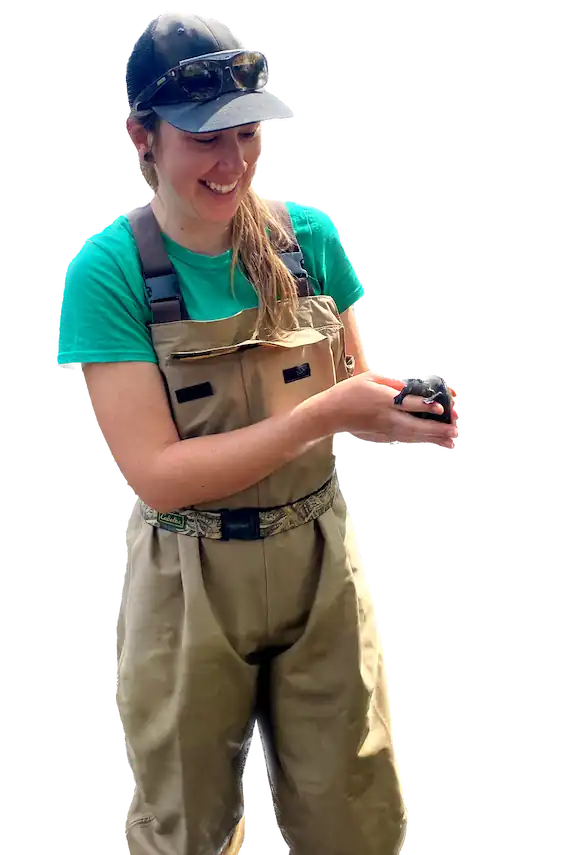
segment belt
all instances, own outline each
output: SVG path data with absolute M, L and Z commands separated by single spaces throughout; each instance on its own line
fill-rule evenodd
M 142 516 L 150 525 L 177 533 L 195 537 L 203 537 L 220 540 L 259 540 L 295 528 L 318 518 L 332 506 L 339 489 L 337 476 L 335 472 L 330 479 L 316 491 L 288 505 L 266 508 L 254 508 L 224 509 L 207 511 L 190 509 L 185 509 L 170 513 L 159 513 L 141 501 Z

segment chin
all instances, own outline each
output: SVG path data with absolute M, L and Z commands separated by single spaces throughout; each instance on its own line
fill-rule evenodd
M 201 220 L 213 224 L 217 224 L 221 225 L 230 223 L 237 211 L 238 205 L 233 205 L 228 207 L 223 211 L 211 211 L 204 208 L 198 209 L 198 213 Z
M 241 191 L 236 195 L 228 194 L 228 198 L 220 197 L 221 198 L 200 199 L 200 204 L 195 207 L 201 218 L 213 223 L 223 223 L 231 221 L 244 198 L 247 191 Z

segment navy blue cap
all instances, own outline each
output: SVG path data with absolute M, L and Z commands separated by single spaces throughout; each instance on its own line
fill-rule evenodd
M 129 104 L 132 108 L 141 92 L 168 70 L 183 60 L 211 53 L 242 48 L 243 46 L 224 24 L 216 20 L 192 15 L 164 14 L 153 20 L 136 43 L 128 62 L 126 79 Z M 264 90 L 226 92 L 218 97 L 205 102 L 194 102 L 184 98 L 184 93 L 174 84 L 166 83 L 152 101 L 152 110 L 161 118 L 179 129 L 196 133 L 211 132 L 274 118 L 288 118 L 294 114 L 282 101 Z

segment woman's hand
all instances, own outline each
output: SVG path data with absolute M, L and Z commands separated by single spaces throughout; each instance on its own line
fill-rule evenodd
M 393 404 L 393 400 L 406 384 L 402 381 L 393 379 L 369 371 L 343 381 L 326 392 L 327 404 L 334 433 L 348 432 L 367 441 L 380 442 L 428 442 L 450 448 L 454 447 L 453 438 L 458 435 L 456 428 L 457 413 L 453 408 L 451 425 L 431 420 L 414 418 L 410 412 L 431 412 L 440 414 L 444 411 L 440 404 L 426 404 L 420 396 L 408 395 L 399 406 Z
M 463 420 L 458 410 L 458 404 L 459 394 L 453 386 L 449 386 L 448 389 L 450 395 L 452 399 L 452 403 L 450 413 L 451 424 L 458 429 L 458 423 Z M 450 451 L 453 451 L 457 445 L 456 440 L 451 440 Z

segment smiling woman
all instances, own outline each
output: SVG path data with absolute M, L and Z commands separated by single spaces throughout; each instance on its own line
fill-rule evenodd
M 238 139 L 247 142 L 258 141 L 258 149 L 256 155 L 251 151 L 243 155 L 247 164 L 247 171 L 254 173 L 256 161 L 260 153 L 260 123 L 255 126 L 242 126 L 235 131 L 230 129 L 213 136 L 189 135 L 193 142 L 205 147 L 212 151 L 227 146 L 232 135 L 237 134 Z M 211 190 L 218 196 L 222 195 L 226 197 L 225 201 L 234 200 L 237 196 L 247 178 L 246 173 L 237 176 L 234 180 L 227 180 L 223 184 L 221 174 L 216 182 L 215 177 L 200 179 L 200 183 Z M 228 174 L 225 179 L 230 179 Z
M 297 290 L 290 274 L 275 252 L 266 232 L 267 225 L 271 228 L 276 242 L 282 250 L 289 245 L 289 239 L 281 224 L 250 189 L 261 147 L 260 121 L 208 132 L 198 132 L 178 127 L 182 123 L 193 128 L 215 124 L 211 117 L 198 119 L 192 112 L 189 121 L 179 116 L 168 122 L 160 118 L 160 111 L 137 110 L 134 106 L 127 121 L 127 130 L 137 150 L 142 174 L 156 194 L 151 207 L 161 229 L 180 245 L 203 255 L 216 256 L 232 248 L 231 282 L 233 287 L 238 260 L 249 273 L 249 278 L 259 298 L 257 332 L 264 323 L 274 333 L 283 326 L 283 314 L 289 310 L 294 314 L 297 308 Z M 136 49 L 128 65 L 133 75 L 137 70 Z M 204 107 L 202 100 L 188 106 Z M 258 252 L 259 246 L 264 248 L 263 259 Z M 290 112 L 282 105 L 284 116 Z M 230 119 L 226 118 L 217 124 L 224 124 Z
M 261 137 L 260 122 L 207 134 L 195 134 L 181 130 L 166 122 L 156 121 L 150 137 L 146 128 L 132 115 L 128 120 L 127 127 L 142 163 L 147 168 L 142 172 L 158 194 L 155 213 L 160 221 L 172 207 L 173 200 L 180 200 L 184 207 L 185 217 L 193 227 L 182 232 L 178 227 L 175 239 L 190 249 L 215 255 L 231 247 L 231 230 L 229 225 L 239 206 L 245 198 L 250 187 L 261 151 Z M 226 227 L 222 233 L 216 226 L 220 223 Z
M 141 143 L 139 154 L 141 154 L 140 167 L 145 178 L 154 191 L 158 189 L 158 177 L 154 164 L 154 148 L 160 125 L 160 121 L 155 113 L 148 116 L 140 115 L 133 111 L 127 122 L 127 129 L 137 149 Z M 188 131 L 182 133 L 182 139 L 188 144 L 197 144 L 206 148 L 214 146 L 221 136 L 229 131 L 235 132 L 235 128 L 213 133 L 192 133 Z M 252 140 L 260 137 L 261 129 L 260 123 L 254 123 L 241 126 L 237 129 L 241 140 Z M 164 122 L 167 127 L 174 129 L 174 126 Z M 142 127 L 146 133 L 141 133 Z M 257 157 L 261 154 L 259 149 Z
M 59 363 L 81 362 L 95 414 L 115 460 L 137 497 L 127 531 L 128 563 L 118 625 L 118 701 L 136 786 L 126 828 L 130 855 L 236 855 L 243 839 L 242 773 L 255 721 L 263 737 L 280 828 L 295 855 L 397 855 L 405 835 L 406 817 L 394 752 L 383 655 L 353 529 L 334 468 L 333 435 L 345 430 L 375 442 L 422 441 L 451 447 L 455 426 L 413 418 L 411 412 L 443 411 L 410 395 L 396 409 L 392 401 L 405 383 L 369 372 L 352 308 L 363 292 L 331 219 L 313 207 L 260 199 L 251 186 L 261 149 L 261 122 L 291 116 L 289 108 L 265 90 L 269 69 L 264 54 L 245 49 L 221 22 L 194 16 L 160 15 L 137 40 L 127 66 L 128 132 L 154 196 L 149 204 L 120 217 L 87 242 L 69 266 L 61 315 Z

